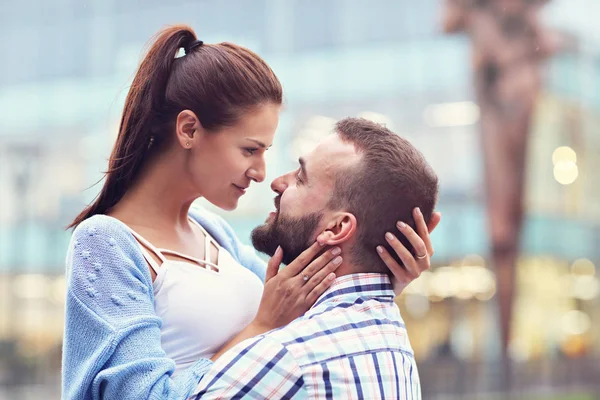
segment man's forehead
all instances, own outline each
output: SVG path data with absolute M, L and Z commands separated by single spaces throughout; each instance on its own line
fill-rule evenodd
M 336 134 L 332 134 L 321 140 L 313 150 L 313 151 L 303 158 L 306 160 L 308 170 L 310 175 L 316 175 L 323 178 L 330 177 L 339 171 L 339 170 L 352 165 L 358 161 L 360 157 L 356 151 L 354 145 L 350 142 L 345 142 Z

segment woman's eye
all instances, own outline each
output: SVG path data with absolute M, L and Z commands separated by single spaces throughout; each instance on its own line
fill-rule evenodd
M 254 148 L 244 148 L 244 151 L 249 155 L 254 155 L 255 153 L 258 149 Z

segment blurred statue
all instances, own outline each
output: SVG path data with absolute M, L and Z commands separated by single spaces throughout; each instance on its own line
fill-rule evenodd
M 537 12 L 549 0 L 445 0 L 443 26 L 446 33 L 467 32 L 471 38 L 473 46 L 472 60 L 476 95 L 481 114 L 481 133 L 484 162 L 488 224 L 491 243 L 491 256 L 498 280 L 498 296 L 503 356 L 507 358 L 515 279 L 515 265 L 519 250 L 520 233 L 523 217 L 523 198 L 527 141 L 532 115 L 541 83 L 540 63 L 557 49 L 558 41 L 553 32 L 542 28 L 536 19 Z

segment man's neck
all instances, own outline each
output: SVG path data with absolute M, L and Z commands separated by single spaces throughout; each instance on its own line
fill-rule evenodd
M 337 277 L 345 276 L 353 274 L 362 273 L 380 273 L 380 271 L 376 271 L 375 269 L 366 267 L 363 265 L 359 265 L 349 262 L 344 259 L 341 265 L 336 269 L 335 273 Z M 344 253 L 342 251 L 342 257 L 344 257 Z

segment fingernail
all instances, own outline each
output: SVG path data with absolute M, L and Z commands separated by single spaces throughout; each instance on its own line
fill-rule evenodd
M 390 233 L 389 232 L 385 234 L 385 237 L 389 240 L 394 240 L 394 236 Z
M 341 248 L 337 247 L 335 248 L 330 252 L 334 255 L 334 256 L 340 254 L 341 252 Z
M 382 252 L 383 254 L 383 247 L 379 246 L 378 245 L 376 249 L 377 251 L 377 252 L 381 254 Z
M 342 258 L 343 257 L 339 256 L 337 257 L 332 261 L 334 265 L 338 265 L 342 262 Z
M 402 230 L 403 229 L 407 226 L 406 225 L 404 222 L 400 221 L 397 222 L 397 227 Z
M 335 279 L 336 275 L 334 273 L 330 273 L 327 277 L 328 280 L 331 281 Z
M 417 208 L 415 210 L 418 215 L 421 215 L 421 211 L 419 207 L 415 207 Z
M 275 255 L 279 255 L 280 254 L 282 250 L 281 251 L 281 246 L 278 246 L 276 250 Z

